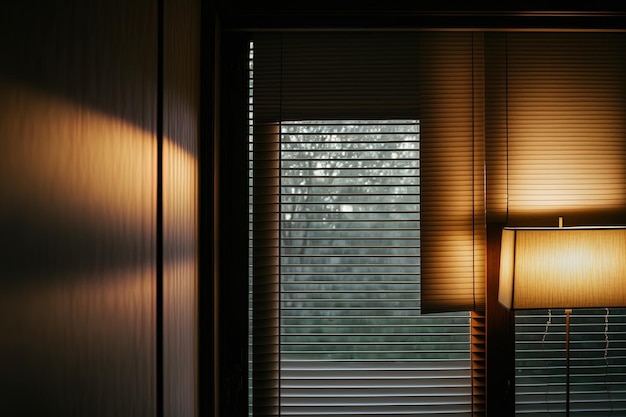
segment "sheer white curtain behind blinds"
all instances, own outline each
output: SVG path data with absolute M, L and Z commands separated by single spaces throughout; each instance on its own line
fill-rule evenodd
M 253 339 L 254 411 L 256 415 L 276 415 L 280 406 L 282 378 L 290 374 L 288 369 L 281 369 L 280 346 L 282 327 L 281 293 L 287 288 L 280 283 L 281 271 L 285 270 L 281 239 L 285 216 L 280 184 L 284 185 L 284 158 L 289 156 L 281 146 L 281 138 L 290 122 L 306 131 L 306 121 L 322 121 L 331 128 L 333 121 L 376 124 L 380 121 L 400 121 L 419 130 L 419 154 L 415 167 L 419 172 L 419 245 L 414 256 L 421 261 L 414 269 L 421 277 L 421 296 L 416 295 L 415 304 L 425 312 L 437 312 L 482 309 L 484 305 L 484 156 L 483 139 L 482 36 L 469 33 L 391 33 L 345 32 L 341 33 L 263 33 L 254 36 L 253 105 L 253 257 Z M 461 377 L 468 381 L 458 388 L 467 401 L 463 404 L 441 395 L 442 390 L 431 385 L 431 401 L 423 400 L 425 413 L 446 412 L 468 413 L 470 400 L 469 364 L 465 369 L 447 370 L 450 380 Z M 366 372 L 404 373 L 406 369 L 376 370 L 379 365 L 372 362 Z M 388 404 L 382 408 L 400 413 L 399 405 Z M 358 416 L 359 409 L 339 404 L 346 413 L 351 408 Z M 331 367 L 330 378 L 336 378 L 336 367 Z M 366 392 L 354 385 L 353 392 Z M 405 408 L 413 416 L 417 410 Z M 469 315 L 464 319 L 469 329 Z M 445 400 L 432 402 L 438 397 Z

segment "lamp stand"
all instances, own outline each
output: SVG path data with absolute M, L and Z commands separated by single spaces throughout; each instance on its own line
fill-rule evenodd
M 570 320 L 570 316 L 572 312 L 572 309 L 565 309 L 566 325 L 566 417 L 570 417 L 570 368 L 569 363 L 570 359 L 569 346 L 569 336 Z

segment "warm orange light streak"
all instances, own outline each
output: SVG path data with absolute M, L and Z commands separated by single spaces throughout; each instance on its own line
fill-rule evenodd
M 156 151 L 154 132 L 145 131 L 124 121 L 62 99 L 51 97 L 24 86 L 0 82 L 0 96 L 9 98 L 0 102 L 0 198 L 11 205 L 35 211 L 43 210 L 46 214 L 98 224 L 104 222 L 126 223 L 134 228 L 154 228 L 154 210 L 149 208 L 155 203 Z
M 147 131 L 121 119 L 59 98 L 55 98 L 19 84 L 0 82 L 0 96 L 11 98 L 0 103 L 0 196 L 6 204 L 35 211 L 42 210 L 64 217 L 74 218 L 99 224 L 104 220 L 127 223 L 135 228 L 154 228 L 154 209 L 150 208 L 156 203 L 156 132 Z M 197 162 L 195 157 L 166 137 L 164 143 L 164 186 L 168 187 L 173 203 L 165 206 L 176 210 L 175 216 L 185 215 L 188 220 L 195 216 L 195 195 L 197 184 Z M 164 217 L 172 212 L 166 209 Z
M 171 236 L 176 240 L 186 240 L 191 239 L 195 241 L 197 234 L 197 211 L 198 169 L 197 158 L 180 147 L 172 140 L 165 138 L 163 146 L 163 200 L 164 231 L 167 236 Z

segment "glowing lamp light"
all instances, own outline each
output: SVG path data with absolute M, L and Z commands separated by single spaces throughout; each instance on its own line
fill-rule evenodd
M 626 227 L 557 227 L 553 228 L 504 228 L 502 234 L 500 271 L 499 302 L 508 309 L 575 308 L 614 307 L 626 305 Z

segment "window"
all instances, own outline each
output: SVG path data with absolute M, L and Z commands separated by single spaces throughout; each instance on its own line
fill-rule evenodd
M 254 119 L 254 180 L 264 179 L 264 192 L 253 197 L 255 231 L 252 235 L 256 298 L 268 303 L 253 317 L 271 320 L 253 324 L 256 351 L 265 356 L 255 359 L 254 369 L 277 374 L 265 387 L 267 403 L 257 406 L 271 408 L 283 384 L 277 373 L 281 368 L 282 295 L 305 296 L 283 290 L 278 283 L 285 265 L 280 249 L 288 209 L 283 206 L 280 175 L 281 143 L 289 129 L 359 122 L 419 120 L 420 246 L 420 301 L 423 308 L 466 311 L 475 308 L 480 311 L 481 245 L 484 241 L 481 200 L 486 196 L 490 224 L 553 225 L 558 215 L 564 215 L 570 224 L 624 223 L 624 97 L 623 34 L 555 33 L 404 33 L 400 34 L 302 33 L 263 33 L 264 72 L 255 75 Z M 517 411 L 556 412 L 561 368 L 550 363 L 563 357 L 561 312 L 517 312 L 516 379 Z M 622 407 L 622 371 L 621 310 L 609 310 L 609 354 L 604 360 L 604 310 L 581 312 L 580 321 L 573 314 L 572 331 L 578 333 L 572 347 L 587 359 L 578 359 L 581 372 L 594 377 L 579 384 L 578 388 L 590 390 L 601 405 L 581 406 L 618 412 Z M 349 203 L 328 214 L 344 217 L 355 212 Z M 478 279 L 456 281 L 456 275 L 469 271 Z M 449 258 L 469 248 L 464 262 Z M 481 180 L 485 172 L 488 179 L 488 195 L 479 194 L 487 187 Z M 429 287 L 435 281 L 449 284 L 446 289 Z M 455 266 L 455 271 L 443 270 L 443 266 Z M 447 303 L 458 295 L 458 303 Z
M 473 38 L 471 34 L 447 34 L 417 42 L 417 34 L 316 34 L 263 35 L 254 45 L 254 67 L 251 71 L 250 219 L 251 297 L 251 391 L 253 415 L 471 415 L 473 402 L 470 309 L 482 305 L 484 273 L 484 230 L 482 140 L 473 140 L 481 125 L 474 122 L 471 109 L 479 98 L 473 92 Z M 415 80 L 424 79 L 424 85 L 418 91 Z M 422 136 L 423 126 L 430 134 Z
M 470 329 L 469 313 L 444 313 L 440 315 L 420 315 L 420 246 L 419 123 L 415 120 L 393 121 L 326 121 L 290 122 L 281 124 L 280 230 L 280 415 L 434 415 L 439 413 L 471 415 Z
M 417 414 L 456 413 L 469 416 L 471 409 L 469 318 L 468 312 L 420 316 L 420 246 L 419 123 L 415 120 L 395 121 L 330 121 L 286 122 L 280 126 L 280 360 L 280 413 L 285 416 L 306 413 L 317 415 Z

